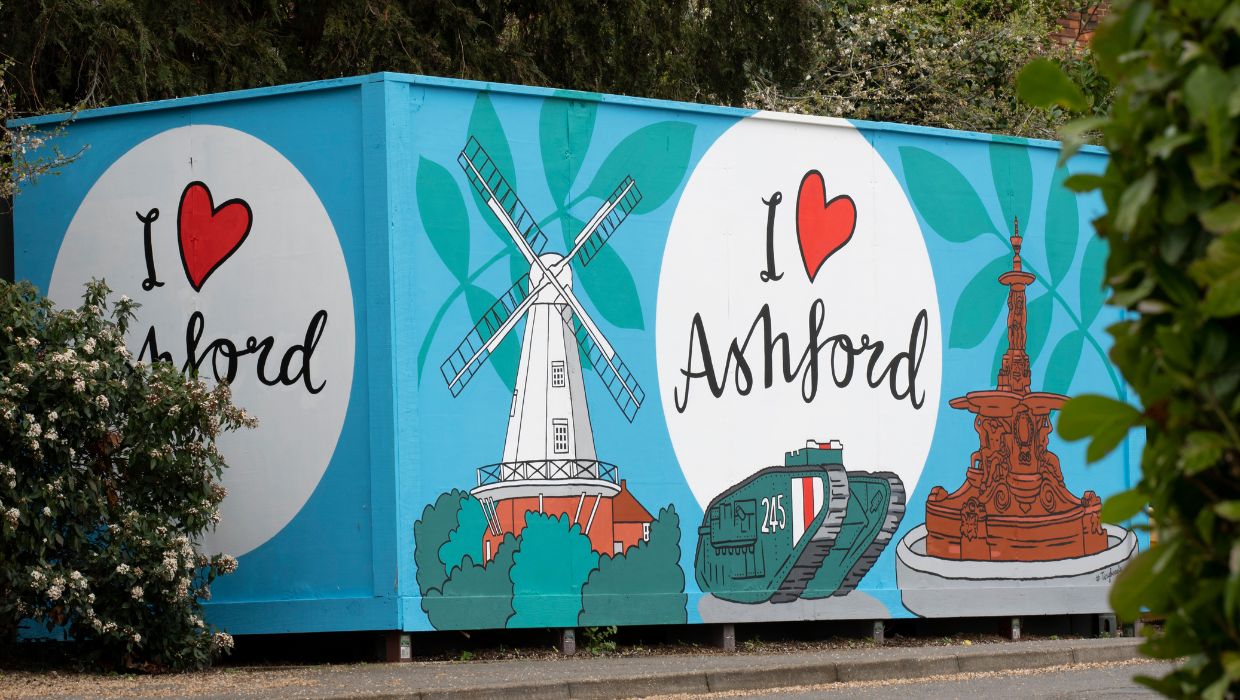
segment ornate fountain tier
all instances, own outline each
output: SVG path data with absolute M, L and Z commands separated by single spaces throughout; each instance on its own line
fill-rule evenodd
M 1050 414 L 1068 399 L 1064 395 L 1031 391 L 1030 362 L 1025 350 L 1025 289 L 1036 278 L 1021 269 L 1021 236 L 1012 235 L 1013 269 L 998 278 L 1008 289 L 1008 349 L 1004 354 L 994 390 L 973 391 L 950 402 L 951 407 L 974 413 L 980 448 L 972 453 L 964 484 L 952 493 L 938 485 L 931 491 L 926 504 L 926 555 L 944 559 L 983 561 L 1043 561 L 1083 557 L 1106 550 L 1109 538 L 1100 521 L 1101 500 L 1090 490 L 1078 499 L 1066 488 L 1057 456 L 1049 450 Z

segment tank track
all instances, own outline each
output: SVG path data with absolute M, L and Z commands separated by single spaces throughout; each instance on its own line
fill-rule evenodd
M 824 497 L 827 514 L 819 528 L 793 565 L 788 574 L 769 600 L 773 603 L 784 603 L 796 600 L 814 577 L 833 546 L 842 526 L 846 514 L 849 497 L 847 474 L 843 467 L 825 467 L 828 474 L 827 490 Z
M 906 493 L 902 482 L 895 474 L 888 472 L 873 472 L 871 476 L 885 478 L 890 486 L 890 492 L 888 508 L 883 524 L 873 540 L 845 577 L 832 596 L 843 596 L 855 589 L 877 560 L 896 532 L 904 515 L 906 504 Z

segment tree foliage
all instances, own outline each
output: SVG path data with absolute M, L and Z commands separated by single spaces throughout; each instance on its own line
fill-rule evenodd
M 451 0 L 241 1 L 170 0 L 157 3 L 122 0 L 9 0 L 0 7 L 0 53 L 15 61 L 6 75 L 16 91 L 20 111 L 47 111 L 81 103 L 93 105 L 118 104 L 388 70 L 690 100 L 738 103 L 756 78 L 784 87 L 797 83 L 817 35 L 821 12 L 814 0 L 610 0 L 602 2 L 579 0 L 487 0 L 470 4 Z
M 1156 689 L 1175 697 L 1232 698 L 1240 688 L 1240 185 L 1240 155 L 1237 151 L 1240 111 L 1240 2 L 1228 0 L 1130 0 L 1116 4 L 1092 44 L 1100 70 L 1117 88 L 1110 114 L 1069 125 L 1067 135 L 1098 127 L 1111 157 L 1104 175 L 1076 175 L 1065 184 L 1079 191 L 1100 190 L 1108 211 L 1094 225 L 1110 247 L 1105 279 L 1114 291 L 1108 303 L 1128 312 L 1127 319 L 1109 328 L 1115 340 L 1111 355 L 1144 409 L 1094 395 L 1077 398 L 1065 405 L 1059 428 L 1066 439 L 1092 438 L 1086 456 L 1095 461 L 1116 447 L 1131 428 L 1145 428 L 1146 438 L 1141 479 L 1133 490 L 1114 495 L 1104 506 L 1103 517 L 1116 523 L 1136 515 L 1148 502 L 1158 542 L 1132 562 L 1116 580 L 1110 599 L 1117 613 L 1130 620 L 1145 610 L 1165 620 L 1165 628 L 1142 648 L 1157 658 L 1189 658 L 1163 679 L 1145 679 Z M 1076 98 L 1062 79 L 1033 80 L 1046 66 L 1031 68 L 1029 96 L 1036 102 L 1069 104 Z
M 0 281 L 0 644 L 9 644 L 23 620 L 62 630 L 102 664 L 151 670 L 198 668 L 232 645 L 230 636 L 207 629 L 199 600 L 208 597 L 211 580 L 237 566 L 231 556 L 200 556 L 195 549 L 202 534 L 218 521 L 217 508 L 226 491 L 217 482 L 225 465 L 214 444 L 218 434 L 253 422 L 232 404 L 225 384 L 211 390 L 167 363 L 145 364 L 133 361 L 122 341 L 136 305 L 123 297 L 108 309 L 108 289 L 100 283 L 90 284 L 80 309 L 56 310 L 31 284 Z
M 1066 119 L 1063 111 L 1039 111 L 1019 102 L 1014 81 L 1019 70 L 1034 57 L 1052 56 L 1094 97 L 1097 110 L 1105 110 L 1109 86 L 1094 71 L 1083 46 L 1062 47 L 1051 39 L 1057 20 L 1082 4 L 1053 0 L 1035 0 L 1027 2 L 969 2 L 965 0 L 919 0 L 897 3 L 850 0 L 828 3 L 824 25 L 802 83 L 793 93 L 777 85 L 759 85 L 750 93 L 750 104 L 764 109 L 1039 137 L 1053 137 L 1057 126 Z

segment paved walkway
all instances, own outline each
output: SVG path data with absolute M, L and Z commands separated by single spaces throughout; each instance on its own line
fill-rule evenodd
M 0 673 L 0 695 L 7 697 L 252 697 L 464 699 L 469 698 L 618 698 L 767 689 L 852 681 L 912 678 L 983 671 L 997 671 L 1136 659 L 1139 639 L 1110 639 L 1015 642 L 966 646 L 892 647 L 779 654 L 727 654 L 581 658 L 577 657 L 485 662 L 426 662 L 270 668 L 233 668 L 176 676 L 142 677 Z

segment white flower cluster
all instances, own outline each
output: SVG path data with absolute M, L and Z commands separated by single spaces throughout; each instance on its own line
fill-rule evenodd
M 212 640 L 214 648 L 220 651 L 229 651 L 233 649 L 234 645 L 234 641 L 231 635 L 223 632 L 217 632 L 212 635 Z
M 235 572 L 237 568 L 237 560 L 233 557 L 227 554 L 223 554 L 219 556 L 217 563 L 218 569 L 221 574 L 227 575 Z

